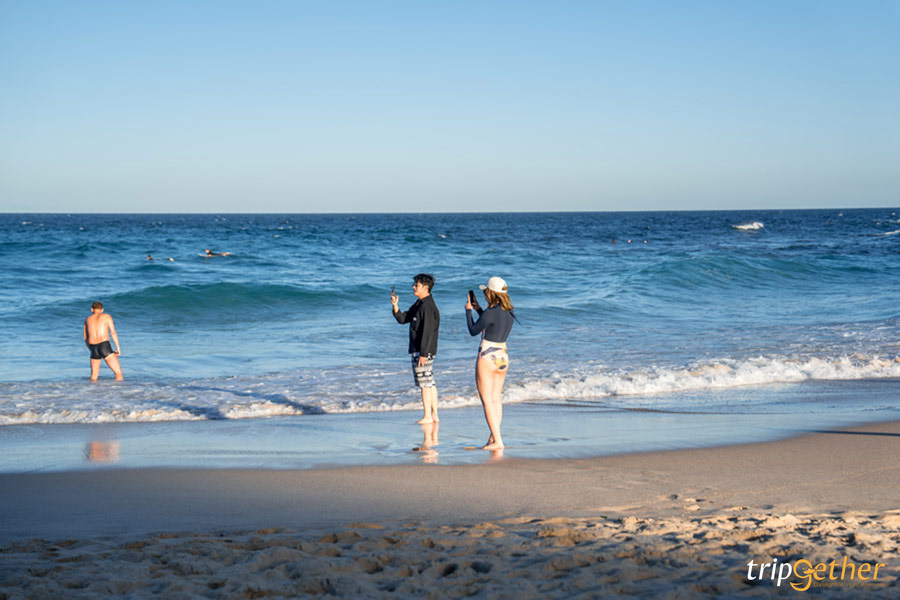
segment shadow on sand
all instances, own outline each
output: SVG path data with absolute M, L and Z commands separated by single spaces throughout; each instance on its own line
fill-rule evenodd
M 857 435 L 878 436 L 896 437 L 900 437 L 900 434 L 896 433 L 880 432 L 847 431 L 837 430 L 805 430 L 809 433 L 830 434 Z

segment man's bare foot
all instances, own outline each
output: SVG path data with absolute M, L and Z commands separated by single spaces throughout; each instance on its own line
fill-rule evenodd
M 434 423 L 434 420 L 429 417 L 424 417 L 416 422 L 418 424 L 425 424 Z
M 482 449 L 487 450 L 499 450 L 504 448 L 502 441 L 498 442 L 493 442 L 489 443 L 482 447 Z

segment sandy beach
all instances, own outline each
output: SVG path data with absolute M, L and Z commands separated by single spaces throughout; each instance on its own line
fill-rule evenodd
M 10 1 L 0 6 L 0 600 L 236 600 L 268 598 L 551 600 L 587 599 L 900 598 L 900 125 L 900 0 L 841 1 L 299 2 Z
M 0 556 L 0 598 L 192 597 L 243 598 L 339 595 L 349 597 L 624 597 L 777 596 L 798 593 L 790 584 L 830 597 L 896 597 L 900 572 L 900 421 L 830 430 L 774 442 L 582 459 L 525 460 L 504 458 L 477 465 L 412 465 L 303 470 L 128 469 L 0 475 Z

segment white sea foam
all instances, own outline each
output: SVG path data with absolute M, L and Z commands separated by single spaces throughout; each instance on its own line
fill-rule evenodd
M 759 230 L 764 228 L 764 223 L 756 221 L 758 222 L 747 223 L 745 224 L 732 225 L 733 228 L 744 231 L 752 231 Z
M 878 235 L 887 236 L 888 236 L 900 234 L 900 230 L 894 230 L 896 231 L 885 232 Z
M 299 382 L 294 374 L 280 374 L 246 378 L 231 378 L 169 383 L 131 383 L 90 386 L 71 382 L 1 384 L 0 394 L 13 400 L 0 403 L 0 426 L 39 423 L 84 423 L 139 422 L 259 418 L 321 414 L 421 410 L 418 395 L 410 388 L 406 371 L 373 372 L 352 381 L 333 381 L 329 374 L 311 383 Z M 684 368 L 655 367 L 622 371 L 593 367 L 583 372 L 551 373 L 530 379 L 526 376 L 511 377 L 504 391 L 504 402 L 533 402 L 616 398 L 615 405 L 650 407 L 667 405 L 678 393 L 819 380 L 851 380 L 900 377 L 900 357 L 857 355 L 827 358 L 758 357 L 745 360 L 726 359 L 695 364 Z M 441 392 L 441 408 L 480 405 L 467 368 L 445 370 Z
M 579 377 L 561 377 L 553 381 L 535 381 L 512 387 L 505 391 L 504 396 L 508 401 L 529 401 L 537 399 L 585 399 L 620 396 L 656 395 L 690 391 L 801 382 L 811 380 L 849 380 L 900 377 L 900 358 L 886 358 L 858 355 L 833 359 L 811 358 L 801 359 L 760 357 L 743 361 L 726 360 L 698 365 L 683 369 L 655 369 L 608 373 L 599 372 Z

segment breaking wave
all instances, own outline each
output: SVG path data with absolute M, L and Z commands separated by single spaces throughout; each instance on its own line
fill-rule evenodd
M 341 380 L 339 372 L 291 373 L 172 382 L 150 382 L 98 385 L 81 382 L 25 382 L 0 384 L 0 396 L 16 400 L 0 402 L 0 424 L 141 422 L 262 418 L 282 416 L 305 416 L 330 413 L 358 413 L 420 409 L 420 402 L 410 389 L 406 370 L 382 371 L 372 369 L 359 372 L 355 378 Z M 666 405 L 681 392 L 761 386 L 817 380 L 853 380 L 900 377 L 900 357 L 857 355 L 828 358 L 759 357 L 743 360 L 728 359 L 699 363 L 678 369 L 654 367 L 629 371 L 610 371 L 598 366 L 582 373 L 555 373 L 545 376 L 511 381 L 504 390 L 504 402 L 534 402 L 608 399 L 614 397 L 618 407 Z M 480 401 L 470 381 L 469 362 L 449 366 L 441 396 L 442 409 L 478 405 Z M 690 399 L 677 397 L 685 410 L 691 410 Z

